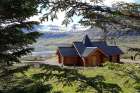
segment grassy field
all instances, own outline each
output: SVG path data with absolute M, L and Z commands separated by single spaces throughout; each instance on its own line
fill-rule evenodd
M 98 67 L 88 68 L 82 69 L 84 68 L 77 68 L 73 69 L 68 67 L 69 68 L 63 68 L 55 66 L 42 66 L 38 68 L 32 67 L 29 68 L 21 72 L 18 72 L 14 73 L 12 79 L 10 79 L 9 80 L 6 75 L 3 82 L 1 78 L 0 81 L 1 81 L 0 88 L 4 87 L 5 89 L 8 88 L 8 92 L 3 92 L 6 93 L 16 93 L 64 93 L 139 93 L 140 91 L 140 65 L 132 64 L 119 64 L 107 63 L 102 67 Z M 3 84 L 8 84 L 5 88 Z M 7 78 L 8 80 L 8 82 L 7 83 Z

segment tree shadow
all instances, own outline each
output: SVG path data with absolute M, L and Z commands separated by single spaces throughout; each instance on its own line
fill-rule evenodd
M 74 69 L 63 68 L 56 66 L 43 65 L 42 67 L 45 71 L 46 69 L 45 73 L 34 74 L 33 77 L 35 79 L 42 79 L 40 78 L 44 77 L 44 80 L 49 80 L 53 78 L 57 78 L 57 82 L 60 83 L 60 81 L 63 85 L 64 86 L 72 86 L 73 82 L 80 82 L 80 84 L 79 84 L 77 89 L 76 92 L 80 92 L 80 93 L 85 91 L 88 87 L 90 87 L 94 89 L 99 93 L 118 93 L 122 92 L 122 90 L 117 84 L 107 83 L 105 82 L 105 78 L 102 76 L 96 75 L 98 76 L 92 77 L 87 77 L 79 73 L 78 70 Z
M 13 84 L 9 89 L 5 90 L 5 92 L 3 93 L 63 93 L 63 91 L 56 91 L 52 92 L 53 86 L 47 82 L 55 78 L 57 80 L 56 83 L 60 83 L 64 86 L 73 86 L 73 82 L 78 82 L 77 86 L 77 90 L 74 92 L 79 92 L 81 93 L 87 91 L 87 90 L 89 87 L 97 91 L 97 93 L 118 93 L 122 92 L 122 89 L 116 84 L 109 83 L 105 82 L 105 78 L 103 76 L 99 75 L 98 75 L 94 77 L 88 77 L 80 73 L 79 72 L 78 70 L 74 69 L 63 68 L 56 66 L 45 65 L 41 65 L 40 67 L 43 71 L 44 72 L 39 72 L 36 74 L 34 74 L 30 77 L 28 77 L 24 74 L 27 69 L 27 68 L 24 70 L 17 70 L 17 72 L 20 72 L 24 75 L 21 77 L 16 77 L 12 83 Z M 16 70 L 12 71 L 15 72 Z
M 127 76 L 131 79 L 135 81 L 135 83 L 133 85 L 134 89 L 139 93 L 140 93 L 140 73 L 139 75 L 140 71 L 140 65 L 136 64 L 138 65 L 132 65 L 130 64 L 128 68 L 128 65 L 124 66 L 121 64 L 111 64 L 107 65 L 108 67 L 108 69 L 113 70 L 118 72 L 119 71 L 123 72 L 123 74 L 121 73 L 122 74 L 116 73 L 117 75 L 122 77 Z M 128 83 L 129 80 L 126 80 L 125 83 Z
M 45 85 L 40 82 L 36 83 L 34 83 L 26 85 L 27 86 L 21 85 L 16 86 L 11 89 L 5 92 L 8 93 L 50 93 L 51 89 L 52 91 L 52 86 L 49 84 L 47 84 Z

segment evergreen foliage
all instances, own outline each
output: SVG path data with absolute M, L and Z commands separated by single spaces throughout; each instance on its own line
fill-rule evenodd
M 25 93 L 70 93 L 68 92 L 77 93 L 128 93 L 130 92 L 135 93 L 139 93 L 140 89 L 140 68 L 139 70 L 140 65 L 138 64 L 126 64 L 110 63 L 104 63 L 103 67 L 91 68 L 86 68 L 86 70 L 81 69 L 63 68 L 56 66 L 44 65 L 40 65 L 40 67 L 39 68 L 31 67 L 19 67 L 23 69 L 21 69 L 17 68 L 9 70 L 12 73 L 7 76 L 7 74 L 1 76 L 0 81 L 0 89 L 2 93 L 10 93 L 8 92 L 15 93 L 20 93 L 18 92 Z
M 27 20 L 32 16 L 36 15 L 38 12 L 37 7 L 38 9 L 38 2 L 35 0 L 0 0 L 0 63 L 4 65 L 10 65 L 14 62 L 19 62 L 19 59 L 20 57 L 29 53 L 33 50 L 30 46 L 30 45 L 36 41 L 36 37 L 37 39 L 40 35 L 40 33 L 36 32 L 26 32 L 26 33 L 22 31 L 22 28 L 27 29 L 32 29 L 32 25 L 34 24 L 38 24 L 38 22 L 30 21 Z
M 106 6 L 103 4 L 103 0 L 89 0 L 91 1 L 90 3 L 84 2 L 81 0 L 43 0 L 41 8 L 43 9 L 45 8 L 49 10 L 43 15 L 42 21 L 46 19 L 51 19 L 58 18 L 57 13 L 59 13 L 61 11 L 65 12 L 65 19 L 63 22 L 63 24 L 67 24 L 66 25 L 73 21 L 72 17 L 75 15 L 80 16 L 82 16 L 82 19 L 78 22 L 84 25 L 93 27 L 94 26 L 102 28 L 104 32 L 104 40 L 106 40 L 106 35 L 109 30 L 110 32 L 110 28 L 113 29 L 117 30 L 124 29 L 128 28 L 132 30 L 139 30 L 140 28 L 139 23 L 140 25 L 140 13 L 139 8 L 140 10 L 140 5 L 135 3 L 126 3 L 120 2 L 116 4 L 115 4 L 111 7 Z
M 57 13 L 61 11 L 65 11 L 66 17 L 65 15 L 66 19 L 64 20 L 64 24 L 68 24 L 73 16 L 75 15 L 79 16 L 83 16 L 82 21 L 81 19 L 82 24 L 83 22 L 87 22 L 87 25 L 92 25 L 99 24 L 98 22 L 102 23 L 103 22 L 107 22 L 120 23 L 120 21 L 114 19 L 117 17 L 117 19 L 119 18 L 128 17 L 133 18 L 139 20 L 140 16 L 140 10 L 139 12 L 140 6 L 140 5 L 135 3 L 124 3 L 122 2 L 115 4 L 111 7 L 110 7 L 103 5 L 103 1 L 101 0 L 91 0 L 91 2 L 89 3 L 78 0 L 43 0 L 41 8 L 47 8 L 48 10 L 48 11 L 44 16 L 42 19 L 42 20 L 47 19 L 52 19 L 57 18 Z M 86 23 L 85 24 L 86 26 Z

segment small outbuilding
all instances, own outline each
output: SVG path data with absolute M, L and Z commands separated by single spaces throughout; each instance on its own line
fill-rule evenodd
M 74 42 L 70 45 L 72 46 L 66 47 L 58 47 L 57 53 L 58 57 L 58 59 L 59 63 L 64 65 L 71 66 L 96 66 L 100 65 L 105 62 L 108 61 L 112 62 L 116 62 L 119 63 L 120 61 L 120 56 L 123 52 L 122 53 L 121 49 L 116 46 L 111 46 L 107 45 L 107 43 L 103 41 L 94 41 L 92 42 L 88 36 L 87 34 L 81 42 Z

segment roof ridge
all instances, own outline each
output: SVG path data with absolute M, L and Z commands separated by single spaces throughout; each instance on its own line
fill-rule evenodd
M 91 47 L 84 47 L 87 48 L 99 48 L 97 47 L 93 47 L 95 46 Z

